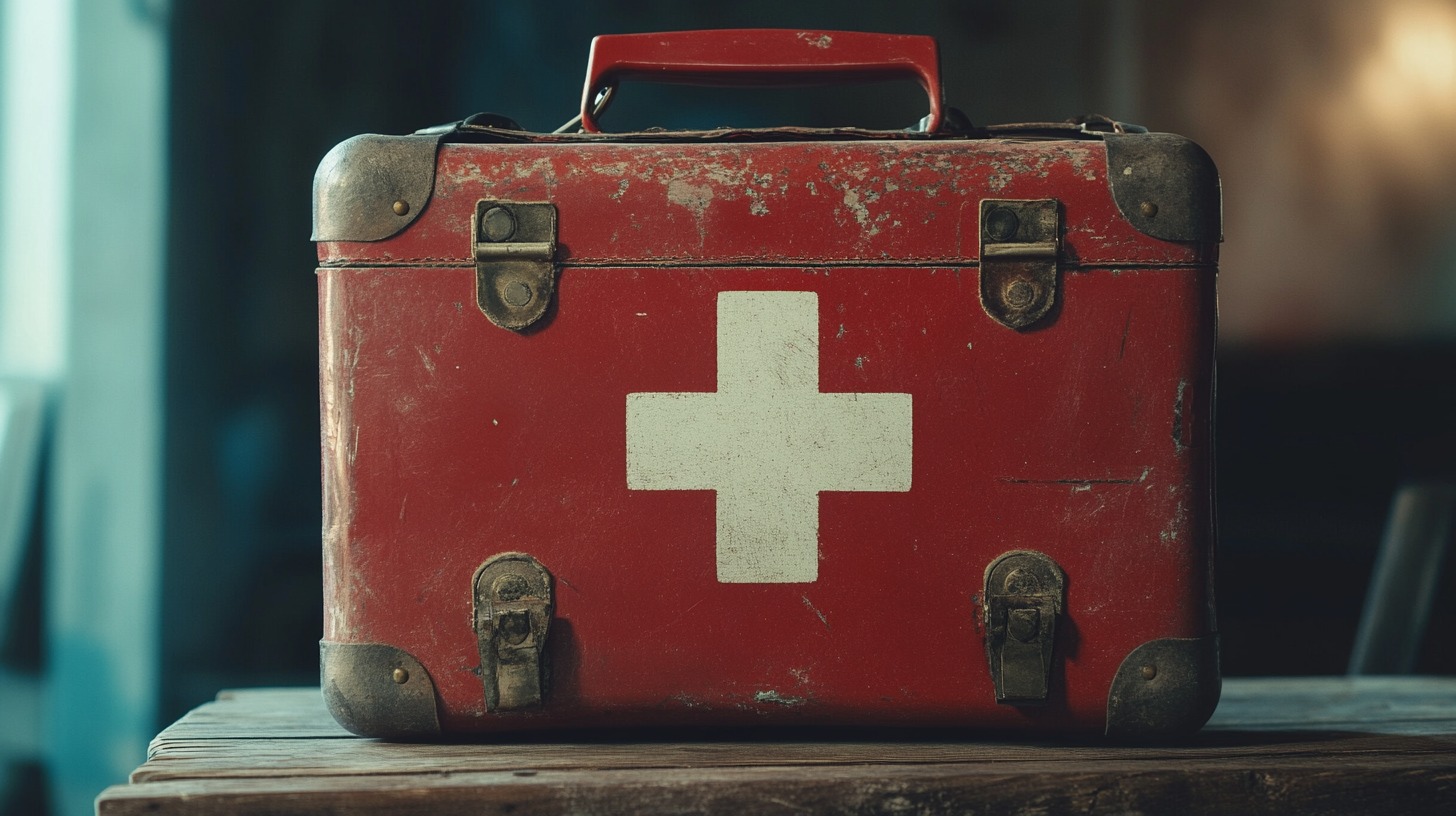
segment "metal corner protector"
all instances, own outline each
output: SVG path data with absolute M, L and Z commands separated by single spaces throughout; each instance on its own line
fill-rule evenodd
M 399 233 L 415 220 L 424 209 L 433 194 L 437 148 L 444 134 L 401 136 L 367 134 L 351 138 L 334 147 L 322 160 L 315 174 L 313 186 L 313 241 L 348 241 L 367 242 L 383 240 Z
M 359 736 L 395 739 L 418 739 L 436 736 L 441 733 L 433 682 L 420 662 L 404 650 L 387 644 L 372 643 L 352 644 L 326 641 L 320 641 L 320 659 L 322 692 L 329 711 L 341 726 Z
M 1202 147 L 1185 137 L 1164 133 L 1105 134 L 1108 182 L 1112 196 L 1121 214 L 1138 230 L 1152 237 L 1167 241 L 1215 243 L 1222 240 L 1222 199 L 1218 171 L 1211 157 Z
M 1132 650 L 1122 662 L 1111 684 L 1107 705 L 1106 735 L 1114 738 L 1144 741 L 1173 738 L 1194 733 L 1205 724 L 1217 706 L 1221 691 L 1218 638 L 1212 634 L 1199 638 L 1167 638 L 1148 641 Z

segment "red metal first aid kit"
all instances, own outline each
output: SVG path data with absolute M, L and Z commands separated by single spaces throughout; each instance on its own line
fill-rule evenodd
M 578 133 L 535 134 L 490 114 L 408 136 L 360 135 L 329 152 L 315 177 L 324 504 L 323 691 L 338 721 L 359 734 L 410 739 L 473 732 L 676 725 L 930 726 L 1143 736 L 1195 731 L 1216 705 L 1220 679 L 1212 608 L 1213 478 L 1211 435 L 1219 183 L 1211 160 L 1190 140 L 1105 120 L 976 128 L 943 105 L 936 46 L 929 37 L 742 29 L 600 37 L 593 43 Z M 910 131 L 793 128 L 601 133 L 597 117 L 622 80 L 753 85 L 831 83 L 909 77 L 927 90 L 930 114 Z

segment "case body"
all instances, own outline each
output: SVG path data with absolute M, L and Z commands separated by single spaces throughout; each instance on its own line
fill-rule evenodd
M 385 736 L 611 726 L 774 724 L 936 726 L 1145 734 L 1195 730 L 1211 712 L 1219 689 L 1211 587 L 1213 472 L 1211 447 L 1218 183 L 1205 154 L 1181 138 L 1146 134 L 852 138 L 844 133 L 760 132 L 737 139 L 633 134 L 623 137 L 512 137 L 463 128 L 449 135 L 356 138 L 330 153 L 316 181 L 324 508 L 324 690 L 337 717 L 356 732 Z M 547 310 L 527 328 L 512 331 L 486 317 L 496 253 L 480 260 L 483 210 L 546 204 L 554 211 Z M 520 580 L 504 595 L 476 585 L 483 564 L 515 552 L 543 566 L 550 596 L 515 618 L 538 629 L 508 631 L 509 603 L 535 597 Z M 1039 599 L 992 567 L 1005 554 L 1039 553 L 1061 570 L 1060 599 Z M 1014 328 L 994 313 L 1028 296 L 1012 284 L 1049 264 L 1054 288 L 1044 315 Z M 1035 687 L 1038 650 L 1046 650 L 1044 699 L 1000 702 L 1029 670 Z M 1008 227 L 1003 205 L 1023 221 L 1054 212 L 1052 240 Z

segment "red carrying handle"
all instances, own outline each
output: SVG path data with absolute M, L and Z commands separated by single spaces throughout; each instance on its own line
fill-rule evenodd
M 928 94 L 930 109 L 926 130 L 938 131 L 942 120 L 943 93 L 940 81 L 938 50 L 934 38 L 927 36 L 783 29 L 740 29 L 609 35 L 598 36 L 592 41 L 582 102 L 581 127 L 587 133 L 601 132 L 596 120 L 605 106 L 597 106 L 598 96 L 611 90 L 624 78 L 678 84 L 746 86 L 765 85 L 815 85 L 911 78 L 917 79 Z

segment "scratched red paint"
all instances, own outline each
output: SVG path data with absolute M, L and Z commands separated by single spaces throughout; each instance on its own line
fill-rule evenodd
M 581 725 L 824 723 L 1103 729 L 1111 679 L 1126 654 L 1149 639 L 1202 637 L 1212 631 L 1207 584 L 1212 538 L 1211 400 L 1216 247 L 1150 239 L 1121 217 L 1109 193 L 1102 141 L 933 140 L 707 144 L 445 144 L 439 152 L 435 195 L 409 229 L 387 241 L 319 244 L 327 529 L 326 640 L 389 643 L 419 658 L 434 682 L 443 726 L 458 731 Z M 910 393 L 913 398 L 913 487 L 907 492 L 821 494 L 818 581 L 792 584 L 721 584 L 714 579 L 714 494 L 710 491 L 634 491 L 626 488 L 624 412 L 627 393 L 716 390 L 714 303 L 720 291 L 780 290 L 818 293 L 821 391 Z M 485 713 L 471 610 L 471 575 L 486 558 L 506 550 L 531 553 L 556 576 L 548 704 L 533 712 L 499 719 Z M 1069 575 L 1050 704 L 1023 710 L 995 704 L 978 617 L 984 570 L 999 554 L 1020 548 L 1048 553 Z M 475 305 L 469 222 L 478 199 L 554 202 L 559 211 L 558 302 L 544 325 L 520 335 L 493 326 Z M 1060 308 L 1038 329 L 1015 332 L 990 319 L 978 299 L 978 211 L 982 198 L 1059 198 L 1065 218 Z

